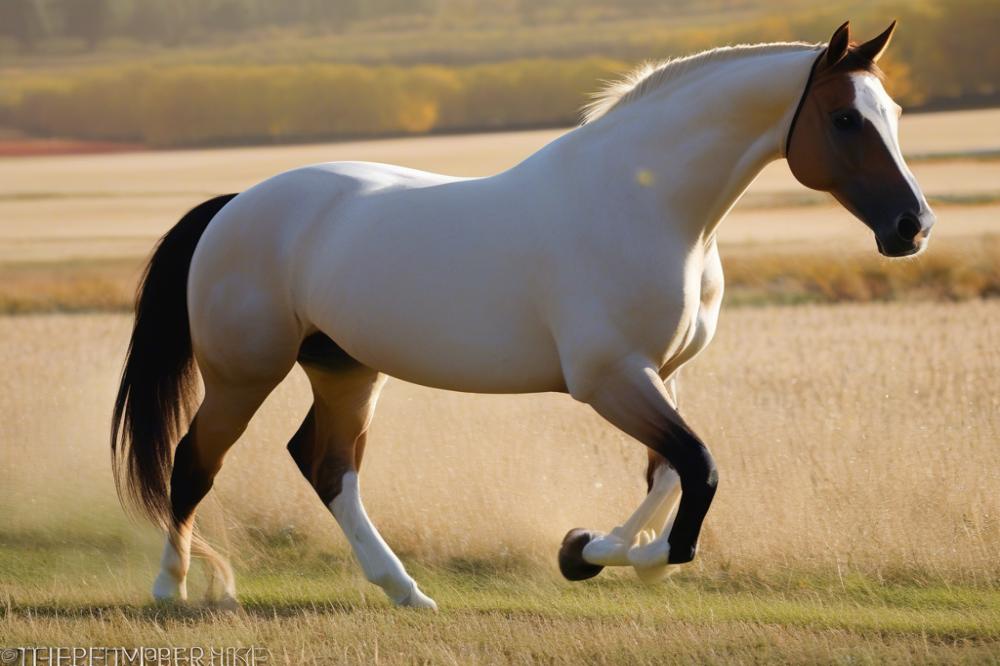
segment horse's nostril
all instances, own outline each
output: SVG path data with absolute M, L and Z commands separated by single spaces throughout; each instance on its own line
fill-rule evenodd
M 903 214 L 897 222 L 897 231 L 900 237 L 907 241 L 912 241 L 917 237 L 921 230 L 921 226 L 916 217 L 911 214 Z

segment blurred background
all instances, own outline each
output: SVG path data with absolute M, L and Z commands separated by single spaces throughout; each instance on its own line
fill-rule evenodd
M 990 0 L 884 1 L 818 3 L 795 0 L 349 0 L 330 2 L 319 0 L 4 0 L 0 5 L 0 137 L 51 136 L 165 147 L 325 140 L 339 138 L 573 125 L 579 108 L 599 82 L 643 60 L 682 55 L 721 44 L 789 40 L 823 41 L 847 17 L 863 35 L 877 34 L 893 16 L 902 24 L 886 62 L 895 96 L 910 110 L 981 107 L 1000 101 L 997 3 Z

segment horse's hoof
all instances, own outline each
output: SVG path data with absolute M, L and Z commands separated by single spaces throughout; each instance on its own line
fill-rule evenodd
M 581 528 L 576 528 L 569 531 L 564 538 L 561 545 L 558 557 L 559 568 L 563 576 L 570 581 L 579 581 L 591 578 L 600 573 L 604 567 L 600 565 L 595 565 L 584 560 L 582 553 L 586 545 L 600 534 Z
M 239 611 L 241 607 L 239 602 L 236 597 L 227 593 L 216 599 L 209 602 L 210 607 L 222 612 L 233 613 Z
M 187 594 L 186 581 L 179 582 L 169 574 L 161 570 L 154 582 L 152 593 L 153 598 L 156 603 L 168 605 L 179 603 L 183 603 L 187 601 Z
M 397 603 L 398 607 L 414 608 L 430 610 L 436 612 L 438 609 L 436 602 L 420 590 L 414 581 L 411 587 L 410 591 L 405 598 Z

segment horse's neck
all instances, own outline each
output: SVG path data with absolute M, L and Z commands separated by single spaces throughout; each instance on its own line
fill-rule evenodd
M 721 220 L 765 165 L 781 156 L 784 141 L 817 51 L 805 46 L 800 50 L 764 53 L 704 65 L 623 106 L 568 136 L 567 147 L 579 154 L 589 152 L 588 166 L 577 172 L 594 180 L 595 192 L 606 192 L 612 184 L 626 211 L 654 218 L 653 224 L 670 224 L 692 241 L 710 239 Z

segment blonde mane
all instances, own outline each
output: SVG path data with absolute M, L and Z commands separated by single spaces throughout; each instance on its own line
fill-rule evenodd
M 723 62 L 753 55 L 787 52 L 821 48 L 826 45 L 801 42 L 783 42 L 719 47 L 687 56 L 642 64 L 616 81 L 611 81 L 601 90 L 593 94 L 593 99 L 582 108 L 583 124 L 595 121 L 617 108 L 636 100 L 687 73 L 710 63 Z

